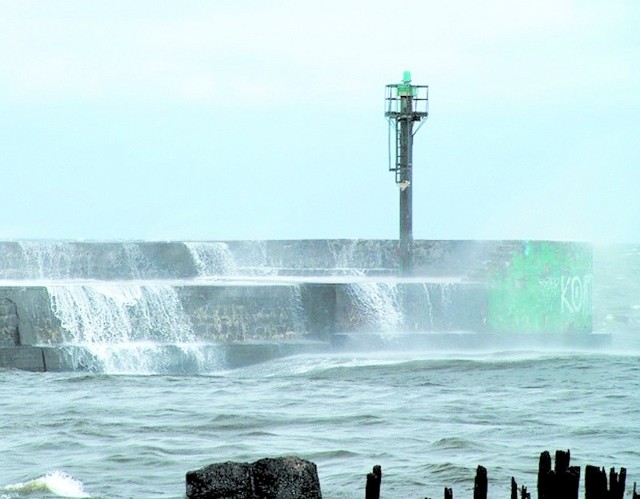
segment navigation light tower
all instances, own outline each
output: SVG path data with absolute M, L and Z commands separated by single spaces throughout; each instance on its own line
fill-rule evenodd
M 399 218 L 400 260 L 400 271 L 403 276 L 411 274 L 413 265 L 412 250 L 413 233 L 412 228 L 412 172 L 413 138 L 428 116 L 428 85 L 411 85 L 411 75 L 409 71 L 404 71 L 402 83 L 386 85 L 385 116 L 389 123 L 389 171 L 395 172 L 395 180 L 400 192 Z M 392 128 L 395 132 L 395 146 L 392 146 Z M 414 131 L 414 122 L 419 124 Z M 395 149 L 395 156 L 391 153 Z

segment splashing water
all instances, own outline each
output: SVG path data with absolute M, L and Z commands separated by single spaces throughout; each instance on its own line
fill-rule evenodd
M 153 373 L 177 368 L 187 369 L 185 363 L 201 366 L 205 361 L 213 361 L 195 340 L 189 319 L 183 309 L 175 288 L 165 285 L 119 284 L 47 285 L 51 299 L 52 309 L 64 329 L 63 342 L 67 345 L 83 348 L 70 350 L 77 366 L 84 366 L 111 373 Z M 81 352 L 88 352 L 89 358 Z
M 48 242 L 27 241 L 19 243 L 25 263 L 25 268 L 28 272 L 27 277 L 36 279 L 51 278 L 56 279 L 67 278 L 71 277 L 73 265 L 73 255 L 69 250 L 69 245 L 61 242 Z
M 397 283 L 361 282 L 350 284 L 347 289 L 350 296 L 362 317 L 362 321 L 374 329 L 381 332 L 389 334 L 398 330 L 404 320 Z
M 433 307 L 430 294 L 428 284 L 421 284 L 425 295 L 424 305 L 424 309 L 427 315 L 428 321 L 428 325 L 432 331 L 434 327 L 433 312 Z
M 0 491 L 12 494 L 4 497 L 12 497 L 14 493 L 20 496 L 31 495 L 35 493 L 46 493 L 68 498 L 87 498 L 91 497 L 84 489 L 83 484 L 66 473 L 61 471 L 55 471 L 51 473 L 23 483 L 17 483 L 1 488 Z
M 141 278 L 141 270 L 149 267 L 149 263 L 142 253 L 142 252 L 138 244 L 132 243 L 124 243 L 123 248 L 126 264 L 130 271 L 131 277 L 136 278 Z
M 186 242 L 185 245 L 189 251 L 198 271 L 199 277 L 213 277 L 221 275 L 230 275 L 235 274 L 237 270 L 234 257 L 226 243 Z

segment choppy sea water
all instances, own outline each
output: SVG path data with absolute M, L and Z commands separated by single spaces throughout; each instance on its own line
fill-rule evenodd
M 324 498 L 363 498 L 366 473 L 377 463 L 383 468 L 382 494 L 386 499 L 440 497 L 444 486 L 453 487 L 455 497 L 471 497 L 476 465 L 488 467 L 490 497 L 509 497 L 510 477 L 534 491 L 539 453 L 544 450 L 571 449 L 573 465 L 626 466 L 628 490 L 640 479 L 640 349 L 632 347 L 600 353 L 524 351 L 500 351 L 469 354 L 419 352 L 319 355 L 285 358 L 250 367 L 195 376 L 116 376 L 103 374 L 0 372 L 0 498 L 92 497 L 97 498 L 184 498 L 186 471 L 219 461 L 254 461 L 266 456 L 297 455 L 317 463 Z

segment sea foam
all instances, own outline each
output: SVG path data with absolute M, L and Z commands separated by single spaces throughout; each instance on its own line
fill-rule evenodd
M 1 489 L 4 493 L 15 493 L 21 495 L 29 495 L 33 493 L 44 492 L 67 498 L 87 498 L 92 496 L 85 492 L 83 484 L 66 473 L 61 471 L 55 471 L 26 482 L 9 485 Z M 12 497 L 10 496 L 0 496 L 1 497 Z

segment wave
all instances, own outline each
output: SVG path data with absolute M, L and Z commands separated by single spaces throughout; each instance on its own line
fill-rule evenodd
M 84 484 L 63 471 L 54 471 L 43 476 L 24 482 L 20 482 L 0 488 L 0 490 L 3 494 L 1 497 L 9 498 L 19 496 L 30 496 L 45 493 L 60 497 L 69 498 L 87 498 L 91 497 L 84 489 Z
M 441 352 L 380 352 L 301 355 L 284 359 L 277 359 L 255 366 L 248 367 L 234 373 L 234 377 L 253 379 L 278 379 L 285 384 L 297 379 L 305 379 L 311 382 L 324 381 L 359 382 L 379 382 L 385 386 L 406 385 L 425 388 L 431 387 L 438 388 L 455 382 L 458 377 L 482 375 L 503 376 L 507 379 L 519 380 L 520 386 L 544 389 L 538 378 L 547 379 L 546 373 L 560 371 L 592 373 L 607 366 L 618 366 L 615 371 L 622 377 L 637 376 L 640 366 L 629 362 L 630 358 L 640 359 L 637 353 L 621 355 L 617 352 L 582 352 L 530 350 L 526 351 L 502 351 L 465 353 Z M 530 373 L 523 377 L 520 373 Z

